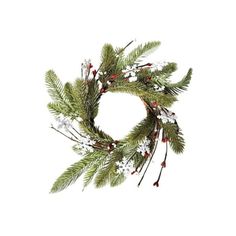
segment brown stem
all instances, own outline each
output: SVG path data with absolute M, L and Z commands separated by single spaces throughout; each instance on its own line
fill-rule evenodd
M 83 135 L 79 132 L 72 126 L 71 126 L 74 131 L 80 136 L 84 138 L 85 138 L 87 137 Z
M 78 141 L 74 139 L 73 138 L 68 136 L 59 130 L 52 126 L 49 128 L 51 128 L 57 132 L 61 134 L 67 138 L 73 141 L 78 143 Z
M 168 150 L 168 142 L 166 142 L 166 150 L 164 160 L 161 164 L 161 168 L 159 173 L 157 181 L 156 181 L 153 185 L 158 187 L 159 185 L 159 183 L 161 176 L 163 168 L 167 167 L 166 166 L 166 162 Z
M 150 158 L 146 168 L 138 184 L 138 188 L 140 186 L 144 178 L 147 171 L 154 156 L 154 154 L 156 150 L 158 142 L 159 132 L 160 134 L 160 130 L 159 128 L 157 136 L 155 138 L 154 142 L 154 146 L 152 150 L 151 155 L 149 158 Z M 157 122 L 156 120 L 155 128 L 154 129 L 154 133 L 157 127 Z

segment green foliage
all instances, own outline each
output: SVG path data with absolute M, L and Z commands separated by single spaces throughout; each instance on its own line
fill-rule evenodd
M 67 106 L 67 103 L 65 95 L 63 90 L 63 86 L 61 82 L 57 76 L 54 71 L 50 70 L 46 73 L 45 79 L 46 85 L 48 89 L 48 92 L 52 99 L 56 102 L 64 104 L 64 102 Z
M 116 56 L 117 55 L 111 44 L 105 44 L 103 47 L 102 51 L 101 60 L 102 62 L 100 70 L 101 72 L 105 72 L 108 74 L 105 76 L 108 76 L 114 73 L 116 73 L 116 67 L 118 59 Z
M 141 141 L 153 131 L 153 127 L 155 126 L 156 118 L 149 112 L 146 118 L 144 119 L 132 129 L 130 133 L 125 137 L 124 142 L 128 142 L 128 143 L 133 145 L 137 144 Z
M 162 68 L 162 70 L 156 70 L 151 73 L 153 77 L 157 76 L 168 78 L 171 74 L 177 70 L 177 64 L 175 63 L 168 63 L 167 65 Z
M 80 128 L 88 135 L 93 139 L 103 142 L 108 142 L 108 143 L 113 141 L 112 137 L 111 137 L 107 134 L 94 125 L 86 121 L 81 121 L 80 124 Z
M 49 108 L 54 114 L 58 114 L 59 112 L 59 110 L 64 110 L 62 114 L 67 114 L 73 110 L 73 108 L 69 102 L 64 92 L 62 83 L 61 82 L 54 72 L 55 71 L 49 70 L 46 74 L 45 79 L 46 85 L 48 89 L 48 92 L 52 99 L 55 103 L 55 105 L 52 104 L 54 103 L 50 103 Z
M 78 113 L 79 118 L 80 117 L 84 120 L 89 120 L 89 117 L 87 111 L 87 94 L 88 88 L 85 80 L 79 79 L 77 79 L 74 84 L 72 88 L 72 95 L 74 99 L 74 101 L 73 105 Z
M 48 106 L 49 111 L 54 115 L 57 116 L 61 114 L 62 114 L 66 117 L 67 116 L 69 116 L 71 110 L 69 109 L 67 108 L 69 107 L 62 105 L 64 104 L 58 103 L 49 103 Z
M 87 113 L 89 117 L 90 120 L 94 120 L 98 113 L 98 108 L 100 96 L 98 85 L 95 79 L 94 79 L 87 81 L 88 85 L 88 91 L 86 103 L 87 105 Z
M 166 91 L 171 94 L 173 95 L 177 95 L 181 92 L 187 90 L 189 84 L 191 80 L 192 71 L 191 67 L 188 71 L 187 75 L 186 76 L 185 75 L 183 79 L 176 83 L 167 83 L 166 86 Z
M 142 156 L 139 152 L 135 152 L 135 154 L 134 154 L 132 159 L 134 160 L 134 167 L 137 168 L 142 165 L 142 164 L 146 162 L 147 159 Z
M 169 94 L 159 93 L 161 92 L 155 92 L 154 90 L 148 89 L 146 85 L 142 83 L 138 82 L 131 82 L 127 83 L 121 82 L 122 83 L 117 83 L 113 86 L 109 87 L 108 91 L 113 92 L 123 92 L 132 94 L 140 97 L 151 102 L 152 101 L 157 101 L 160 105 L 168 107 L 170 106 L 177 100 L 176 97 Z
M 178 154 L 183 152 L 184 150 L 185 143 L 184 140 L 183 135 L 177 124 L 166 122 L 168 123 L 162 123 L 162 125 L 165 135 L 169 138 L 170 146 L 174 152 Z
M 95 161 L 97 162 L 95 162 L 89 167 L 84 176 L 84 188 L 88 186 L 88 184 L 92 181 L 94 177 L 97 173 L 100 167 L 103 166 L 103 165 L 106 160 L 107 154 L 106 157 L 102 156 Z
M 117 186 L 123 183 L 126 179 L 127 178 L 123 175 L 125 174 L 117 174 L 115 173 L 112 177 L 110 181 L 110 186 L 113 187 Z
M 125 66 L 129 65 L 133 65 L 137 59 L 141 57 L 142 56 L 147 56 L 155 50 L 160 44 L 160 42 L 158 41 L 150 41 L 152 42 L 148 42 L 143 45 L 142 44 L 137 47 L 128 54 L 125 60 L 124 65 Z
M 115 162 L 122 159 L 123 155 L 121 150 L 118 149 L 114 151 L 113 152 L 107 159 L 106 163 L 104 163 L 103 167 L 99 170 L 95 178 L 95 186 L 98 188 L 105 186 L 107 183 L 111 181 L 112 172 L 114 172 L 116 167 L 115 166 Z
M 73 95 L 73 85 L 71 83 L 67 82 L 64 86 L 64 93 L 68 100 L 69 100 L 70 104 L 73 104 L 71 105 L 76 106 L 76 102 L 75 99 Z
M 61 191 L 66 188 L 77 180 L 79 176 L 85 172 L 87 168 L 91 166 L 97 159 L 97 158 L 101 158 L 101 156 L 104 156 L 104 151 L 95 151 L 87 154 L 84 158 L 70 166 L 56 181 L 53 185 L 52 190 L 51 188 L 51 193 L 53 193 Z

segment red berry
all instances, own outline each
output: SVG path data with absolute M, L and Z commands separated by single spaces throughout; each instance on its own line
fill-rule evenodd
M 105 93 L 106 91 L 106 89 L 105 88 L 101 88 L 100 91 L 100 93 Z
M 94 78 L 96 76 L 97 72 L 98 71 L 94 70 L 92 71 Z
M 144 157 L 147 158 L 150 156 L 150 152 L 149 154 L 147 151 L 144 153 Z
M 169 141 L 169 138 L 165 137 L 163 139 L 162 137 L 162 142 L 164 142 L 165 143 Z
M 152 78 L 153 77 L 147 77 L 147 81 L 150 81 Z
M 149 66 L 152 66 L 152 63 L 148 63 L 145 65 Z
M 164 169 L 166 166 L 166 162 L 164 160 L 161 164 L 161 165 Z
M 155 131 L 153 134 L 154 137 L 157 137 L 158 133 L 158 131 Z
M 89 69 L 93 68 L 93 66 L 90 62 L 89 65 Z
M 111 79 L 115 79 L 119 76 L 116 74 L 112 74 L 111 77 Z
M 158 105 L 159 104 L 155 101 L 151 102 L 151 104 L 152 107 L 157 107 Z

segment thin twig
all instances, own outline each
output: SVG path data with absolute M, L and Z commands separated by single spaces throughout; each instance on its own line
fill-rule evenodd
M 144 178 L 147 171 L 152 160 L 154 156 L 154 154 L 156 150 L 158 142 L 159 135 L 160 129 L 159 130 L 159 131 L 156 137 L 155 136 L 155 141 L 154 141 L 155 143 L 152 151 L 151 156 L 148 163 L 146 168 L 138 184 L 138 188 L 140 186 Z M 154 129 L 154 133 L 157 127 L 157 121 Z
M 141 167 L 138 172 L 139 173 L 141 173 L 146 163 L 146 159 L 141 166 Z
M 136 153 L 136 150 L 127 161 L 125 165 L 125 166 L 131 161 L 133 157 Z
M 121 50 L 118 54 L 119 55 L 120 54 L 128 47 L 135 41 L 133 40 L 131 41 L 123 48 Z
M 162 164 L 158 177 L 157 181 L 153 184 L 158 187 L 159 185 L 159 183 L 161 176 L 163 168 L 167 167 L 166 166 L 166 162 L 168 150 L 168 142 L 166 142 L 166 149 L 164 161 L 163 160 Z
M 53 126 L 49 127 L 51 128 L 57 132 L 61 134 L 67 138 L 73 141 L 78 143 L 78 141 L 74 139 L 73 138 L 68 136 L 59 130 L 57 129 Z
M 79 140 L 78 137 L 67 128 L 67 131 L 77 140 Z
M 87 137 L 83 135 L 79 132 L 72 126 L 70 127 L 80 136 L 84 138 L 85 138 Z

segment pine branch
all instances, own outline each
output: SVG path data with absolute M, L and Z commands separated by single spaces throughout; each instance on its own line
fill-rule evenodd
M 163 128 L 165 136 L 169 139 L 170 146 L 174 152 L 178 154 L 183 152 L 185 144 L 184 140 L 183 135 L 177 124 L 166 122 L 168 123 L 162 123 L 161 125 Z
M 160 92 L 153 91 L 155 90 L 148 89 L 146 85 L 140 82 L 128 82 L 130 83 L 122 82 L 118 82 L 108 88 L 108 91 L 113 92 L 120 92 L 129 93 L 142 98 L 149 101 L 157 101 L 159 105 L 165 106 L 168 107 L 172 105 L 177 99 L 173 96 L 169 94 L 165 94 Z
M 101 130 L 100 129 L 89 122 L 85 121 L 81 121 L 80 123 L 80 127 L 83 131 L 85 133 L 91 137 L 92 139 L 97 140 L 103 142 L 107 142 L 109 143 L 113 141 L 112 137 L 111 137 L 107 134 Z
M 106 160 L 106 159 L 107 155 L 104 153 L 105 156 L 100 156 L 102 157 L 98 158 L 96 162 L 94 162 L 86 172 L 84 176 L 84 184 L 83 189 L 85 189 L 91 182 L 101 166 L 103 165 Z
M 49 70 L 46 74 L 45 78 L 46 86 L 47 86 L 49 95 L 50 95 L 54 102 L 64 105 L 66 107 L 71 110 L 72 108 L 64 93 L 63 88 L 63 86 L 61 82 L 54 72 L 55 71 Z
M 73 92 L 73 85 L 71 83 L 67 82 L 64 86 L 64 93 L 67 98 L 74 107 L 76 104 L 75 97 L 74 99 Z
M 88 153 L 84 158 L 70 166 L 56 181 L 53 185 L 52 190 L 51 188 L 51 193 L 53 193 L 61 191 L 68 187 L 68 186 L 72 184 L 78 179 L 81 174 L 83 174 L 86 169 L 91 166 L 91 164 L 95 162 L 101 155 L 105 155 L 103 151 L 96 151 L 94 152 Z
M 69 117 L 71 113 L 71 111 L 67 108 L 69 107 L 62 105 L 64 104 L 58 103 L 50 103 L 47 105 L 49 110 L 53 115 L 57 116 L 61 114 L 62 114 L 66 117 Z
M 148 113 L 147 117 L 144 119 L 132 129 L 132 131 L 125 137 L 124 142 L 126 142 L 130 144 L 136 144 L 136 145 L 147 136 L 152 132 L 153 128 L 154 127 L 156 118 L 150 113 Z
M 174 95 L 178 95 L 179 93 L 184 91 L 187 90 L 189 84 L 191 80 L 192 71 L 191 67 L 188 71 L 187 75 L 180 81 L 176 83 L 167 83 L 166 86 L 165 91 L 169 93 L 170 94 Z
M 126 58 L 125 60 L 124 67 L 126 67 L 128 65 L 133 65 L 137 59 L 141 57 L 142 56 L 146 56 L 150 53 L 154 51 L 160 44 L 160 42 L 158 41 L 152 41 L 142 45 L 142 44 L 140 45 L 129 53 Z
M 177 70 L 177 64 L 172 62 L 173 63 L 168 63 L 167 65 L 162 68 L 162 70 L 156 70 L 152 72 L 151 71 L 151 75 L 154 77 L 157 76 L 161 76 L 166 75 L 164 76 L 168 77 L 174 72 Z
M 75 101 L 73 105 L 75 106 L 77 112 L 79 117 L 80 117 L 84 120 L 89 120 L 89 116 L 87 108 L 87 96 L 88 88 L 85 80 L 77 79 L 75 82 L 75 83 L 72 88 L 71 95 L 73 96 L 73 100 Z
M 102 51 L 101 58 L 102 63 L 100 69 L 101 72 L 105 72 L 107 73 L 106 77 L 112 74 L 112 73 L 116 73 L 116 66 L 118 58 L 116 57 L 116 53 L 111 44 L 105 44 L 103 47 Z
M 98 84 L 95 79 L 93 79 L 88 81 L 88 86 L 87 103 L 87 112 L 89 115 L 90 120 L 94 120 L 98 113 L 98 108 L 100 95 L 99 91 Z
M 110 186 L 113 187 L 117 186 L 123 183 L 126 179 L 126 178 L 124 174 L 117 174 L 117 173 L 113 175 L 112 176 L 110 180 Z
M 115 162 L 122 159 L 123 156 L 121 151 L 119 150 L 115 150 L 111 155 L 104 165 L 98 172 L 95 178 L 95 186 L 98 188 L 105 186 L 110 180 L 110 176 L 113 170 L 114 172 L 115 170 Z

